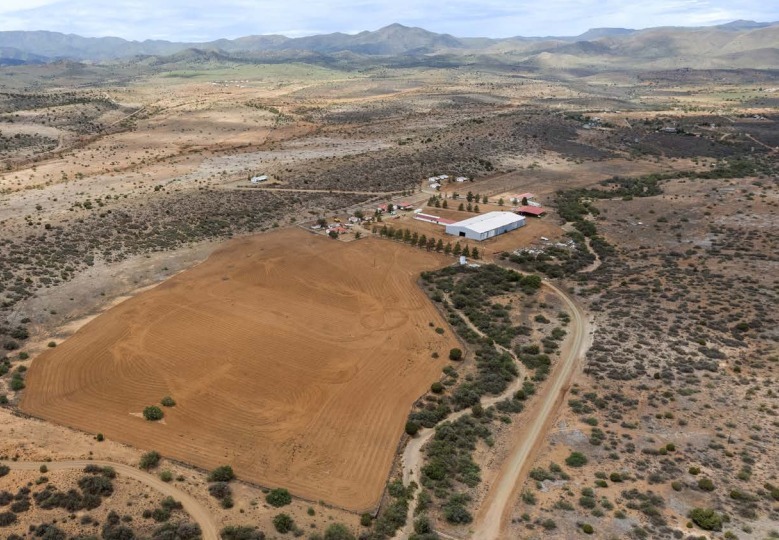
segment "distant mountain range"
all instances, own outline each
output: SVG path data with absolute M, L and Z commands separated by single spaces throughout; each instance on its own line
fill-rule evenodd
M 293 38 L 277 35 L 247 36 L 231 40 L 223 39 L 205 43 L 179 43 L 159 40 L 131 41 L 113 37 L 91 38 L 46 31 L 20 31 L 0 32 L 0 65 L 40 64 L 64 60 L 84 62 L 149 61 L 149 57 L 166 57 L 206 53 L 216 60 L 245 59 L 250 56 L 294 59 L 307 56 L 341 58 L 356 55 L 362 58 L 403 56 L 420 58 L 489 55 L 502 55 L 509 61 L 544 67 L 605 69 L 634 67 L 657 68 L 681 67 L 779 69 L 779 22 L 735 21 L 724 25 L 697 28 L 667 27 L 638 30 L 619 28 L 595 28 L 575 37 L 517 37 L 501 39 L 479 38 L 460 38 L 396 24 L 352 35 L 340 33 Z

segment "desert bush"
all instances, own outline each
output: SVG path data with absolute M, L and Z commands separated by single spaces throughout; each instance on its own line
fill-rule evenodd
M 470 500 L 470 496 L 463 494 L 455 494 L 448 499 L 443 508 L 444 516 L 449 523 L 456 524 L 463 524 L 472 523 L 473 517 L 465 506 Z
M 576 467 L 576 468 L 584 466 L 588 462 L 587 457 L 583 454 L 579 452 L 572 452 L 565 460 L 566 464 L 571 467 Z
M 462 359 L 462 350 L 458 348 L 452 348 L 449 353 L 449 359 L 454 361 L 458 361 Z
M 210 495 L 215 498 L 221 500 L 231 495 L 231 488 L 227 482 L 214 482 L 208 486 L 208 490 Z
M 288 514 L 283 513 L 276 515 L 273 519 L 273 523 L 274 527 L 279 533 L 284 534 L 290 531 L 294 528 L 294 521 Z
M 417 422 L 413 421 L 408 421 L 405 426 L 405 432 L 409 435 L 413 437 L 417 434 L 420 428 L 420 426 Z
M 161 405 L 165 406 L 166 407 L 172 407 L 176 405 L 176 404 L 175 400 L 171 397 L 169 396 L 165 396 L 161 401 Z
M 324 536 L 324 540 L 355 540 L 355 537 L 349 530 L 345 525 L 338 523 L 334 523 L 329 525 L 325 532 Z
M 142 455 L 139 463 L 139 467 L 144 470 L 148 470 L 154 468 L 159 464 L 161 457 L 159 453 L 155 451 L 149 451 Z
M 36 526 L 30 526 L 30 533 L 35 538 L 39 538 L 42 540 L 65 540 L 67 535 L 53 524 L 44 523 Z
M 222 540 L 265 540 L 265 534 L 256 528 L 244 526 L 226 526 L 220 532 L 220 536 Z
M 712 480 L 708 478 L 701 478 L 698 482 L 698 486 L 701 490 L 709 492 L 714 491 L 715 487 L 715 486 Z
M 4 465 L 0 465 L 0 477 L 6 476 L 10 471 L 10 469 L 8 466 Z
M 110 496 L 113 492 L 113 486 L 110 479 L 101 475 L 88 475 L 81 477 L 78 481 L 78 485 L 85 494 L 89 494 L 97 496 Z
M 231 466 L 227 465 L 222 465 L 212 470 L 208 476 L 208 482 L 228 482 L 234 479 L 235 475 L 233 470 Z
M 158 421 L 163 419 L 164 415 L 163 410 L 156 406 L 146 406 L 143 411 L 143 416 L 146 420 L 151 421 Z
M 291 504 L 292 500 L 291 495 L 287 489 L 283 488 L 277 488 L 272 490 L 267 494 L 266 498 L 266 502 L 271 505 L 275 507 L 282 507 Z
M 11 504 L 10 509 L 13 512 L 18 514 L 19 513 L 25 512 L 29 510 L 31 506 L 30 500 L 27 498 L 23 498 L 16 501 Z
M 17 515 L 11 512 L 4 512 L 0 514 L 0 527 L 6 527 L 11 525 L 17 521 Z
M 695 508 L 689 512 L 689 516 L 692 521 L 701 528 L 705 530 L 709 530 L 720 531 L 722 528 L 723 520 L 723 516 L 712 509 Z
M 151 537 L 152 540 L 199 540 L 202 536 L 202 532 L 198 524 L 187 522 L 180 523 L 167 523 L 154 530 Z

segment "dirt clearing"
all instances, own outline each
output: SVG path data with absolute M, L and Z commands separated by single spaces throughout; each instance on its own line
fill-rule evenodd
M 241 478 L 268 486 L 286 486 L 296 495 L 360 512 L 378 503 L 410 405 L 439 377 L 448 349 L 457 345 L 454 336 L 433 331 L 446 325 L 414 282 L 421 271 L 439 267 L 452 259 L 373 239 L 343 244 L 295 229 L 233 241 L 200 265 L 126 301 L 92 321 L 59 346 L 44 353 L 32 363 L 21 407 L 24 412 L 146 449 L 205 468 L 230 463 Z M 166 409 L 163 422 L 151 423 L 140 418 L 142 409 L 170 395 L 177 405 Z

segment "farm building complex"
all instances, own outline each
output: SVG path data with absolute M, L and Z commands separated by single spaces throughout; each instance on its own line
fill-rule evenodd
M 465 220 L 445 225 L 446 233 L 452 235 L 479 241 L 485 240 L 516 229 L 525 225 L 525 218 L 510 212 L 505 212 L 495 211 L 476 216 Z

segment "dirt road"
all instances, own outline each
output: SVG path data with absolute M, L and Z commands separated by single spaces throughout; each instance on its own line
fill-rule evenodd
M 473 539 L 483 539 L 498 538 L 504 514 L 514 500 L 513 495 L 521 477 L 526 474 L 534 453 L 539 446 L 552 421 L 571 378 L 588 345 L 588 327 L 585 313 L 565 292 L 548 282 L 542 284 L 559 296 L 572 314 L 572 341 L 567 355 L 553 372 L 548 383 L 543 386 L 540 392 L 540 399 L 529 413 L 530 422 L 523 430 L 524 434 L 521 445 L 513 449 L 500 474 L 498 483 L 492 487 L 482 507 L 486 509 L 477 518 Z M 420 474 L 423 463 L 422 449 L 435 433 L 435 428 L 421 429 L 417 436 L 411 439 L 404 450 L 402 459 L 403 481 L 406 486 L 412 481 L 420 485 Z M 495 344 L 499 351 L 511 354 L 521 373 L 501 395 L 482 398 L 481 405 L 486 408 L 513 395 L 522 385 L 525 375 L 524 368 L 512 351 Z M 413 532 L 413 511 L 416 502 L 416 497 L 410 504 L 406 524 L 394 538 L 402 540 L 408 539 Z M 464 409 L 449 416 L 446 420 L 452 422 L 469 413 L 471 409 Z M 483 333 L 466 317 L 460 314 L 468 326 L 483 337 Z M 455 538 L 439 532 L 440 537 Z
M 553 285 L 546 283 L 544 284 L 557 293 L 566 305 L 572 316 L 573 341 L 566 357 L 559 363 L 541 392 L 541 398 L 528 413 L 528 423 L 524 426 L 519 443 L 512 451 L 498 475 L 496 483 L 491 486 L 474 524 L 472 538 L 482 540 L 498 539 L 506 517 L 515 499 L 516 494 L 537 452 L 541 446 L 559 408 L 572 377 L 589 345 L 588 321 L 584 312 L 566 293 Z
M 167 496 L 171 496 L 182 504 L 183 508 L 200 527 L 203 535 L 203 540 L 218 540 L 218 530 L 216 524 L 205 507 L 187 493 L 170 484 L 164 482 L 155 476 L 130 466 L 109 461 L 89 460 L 77 460 L 75 461 L 45 462 L 25 462 L 3 461 L 0 464 L 8 466 L 11 470 L 34 471 L 45 465 L 49 471 L 76 470 L 82 469 L 88 465 L 106 466 L 111 467 L 119 474 L 139 481 Z

